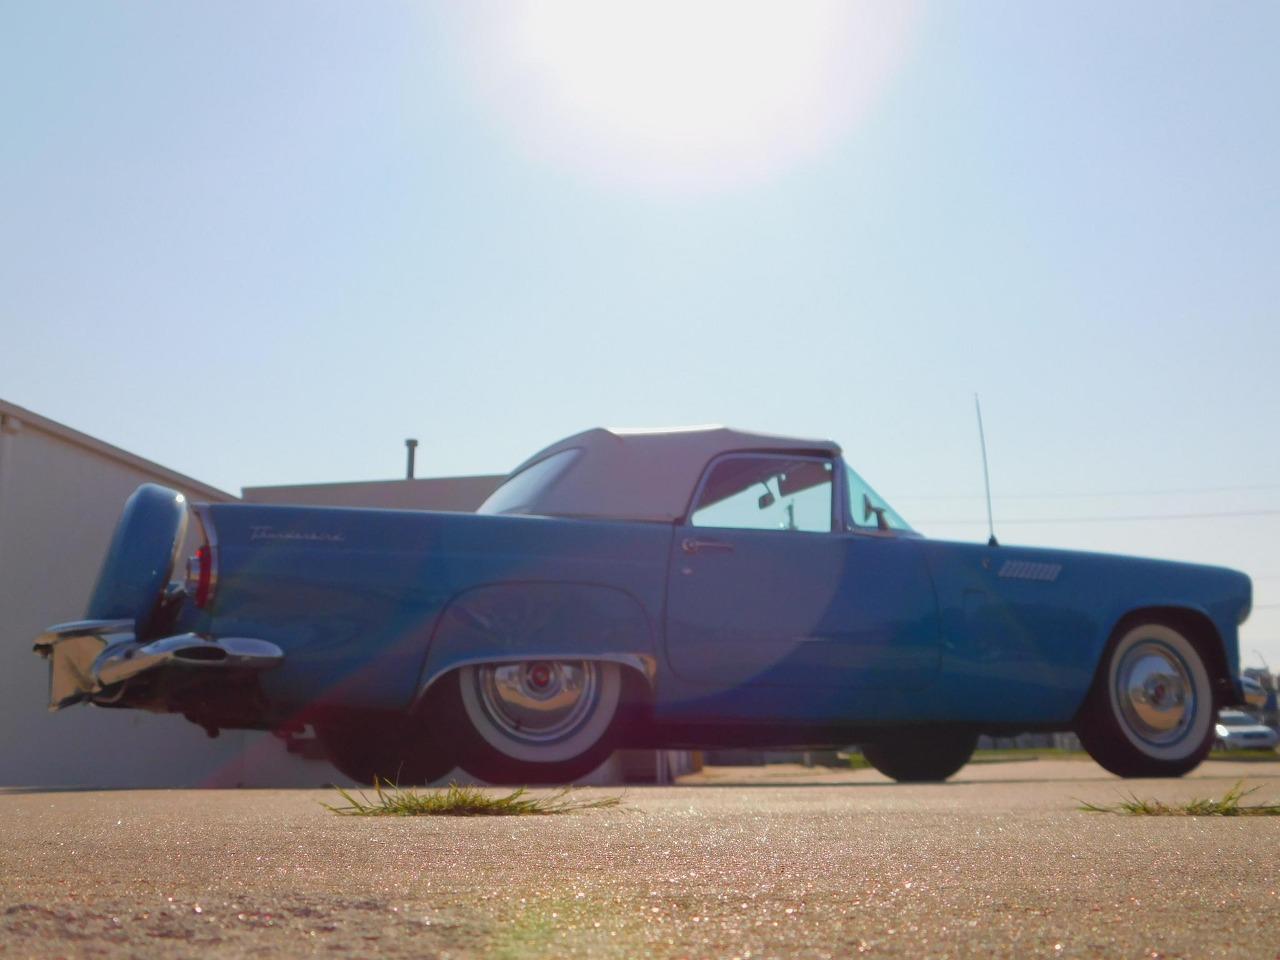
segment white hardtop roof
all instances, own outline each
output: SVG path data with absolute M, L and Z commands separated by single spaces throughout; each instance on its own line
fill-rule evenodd
M 522 511 L 538 515 L 592 517 L 671 522 L 683 517 L 698 480 L 709 461 L 720 454 L 738 451 L 840 454 L 840 447 L 832 441 L 794 438 L 735 430 L 721 426 L 702 426 L 638 430 L 630 429 L 594 428 L 566 438 L 539 451 L 514 470 L 512 475 L 560 451 L 575 449 L 582 451 L 566 471 Z

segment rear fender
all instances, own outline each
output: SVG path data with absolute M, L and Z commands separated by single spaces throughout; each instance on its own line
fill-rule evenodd
M 156 615 L 185 536 L 188 516 L 187 503 L 180 492 L 148 482 L 140 486 L 127 501 L 105 556 L 86 611 L 85 620 L 133 619 L 138 638 L 148 638 Z
M 625 591 L 596 584 L 553 582 L 522 582 L 487 585 L 470 589 L 453 598 L 438 619 L 418 685 L 418 701 L 440 677 L 461 666 L 529 660 L 589 660 L 617 662 L 640 673 L 651 688 L 656 666 L 651 622 L 639 602 Z

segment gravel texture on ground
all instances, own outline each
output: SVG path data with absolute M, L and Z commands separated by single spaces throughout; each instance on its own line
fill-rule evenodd
M 1261 787 L 1257 799 L 1280 799 L 1280 763 L 1210 762 L 1180 781 L 1119 781 L 1088 762 L 1058 761 L 972 764 L 945 785 L 894 786 L 872 771 L 807 770 L 801 767 L 713 768 L 669 788 L 628 787 L 622 807 L 546 818 L 348 818 L 325 811 L 333 790 L 39 792 L 0 790 L 0 957 L 207 957 L 279 957 L 345 954 L 356 957 L 942 957 L 1280 958 L 1280 818 L 1142 818 L 1080 812 L 1077 801 L 1111 802 L 1129 792 L 1170 801 L 1222 794 L 1238 780 Z

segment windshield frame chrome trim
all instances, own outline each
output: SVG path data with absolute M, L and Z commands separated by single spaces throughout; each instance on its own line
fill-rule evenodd
M 861 479 L 861 475 L 852 470 L 842 453 L 838 458 L 842 480 L 841 500 L 844 508 L 843 532 L 852 535 L 871 538 L 910 539 L 924 539 L 924 535 L 909 526 L 901 529 L 892 527 L 884 529 L 866 527 L 850 522 L 853 512 L 850 497 L 848 475 L 852 473 Z M 882 504 L 901 519 L 900 514 L 886 502 Z

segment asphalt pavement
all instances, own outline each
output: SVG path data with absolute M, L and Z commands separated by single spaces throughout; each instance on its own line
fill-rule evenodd
M 0 957 L 206 957 L 393 957 L 931 957 L 1280 958 L 1280 818 L 1149 818 L 1085 813 L 1079 801 L 1109 803 L 1129 793 L 1169 801 L 1221 795 L 1238 781 L 1261 788 L 1253 799 L 1280 801 L 1280 763 L 1211 761 L 1183 781 L 1120 781 L 1086 760 L 970 764 L 946 785 L 895 786 L 872 771 L 807 770 L 801 767 L 712 768 L 671 787 L 583 790 L 586 797 L 623 793 L 622 807 L 539 818 L 344 818 L 321 806 L 338 799 L 332 790 L 124 791 L 97 792 L 0 790 Z

